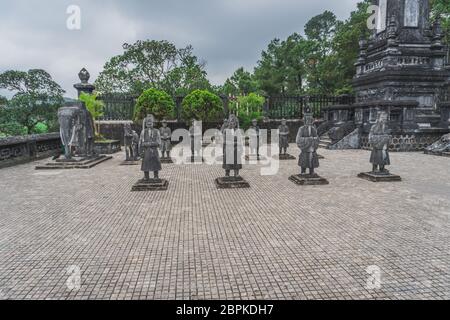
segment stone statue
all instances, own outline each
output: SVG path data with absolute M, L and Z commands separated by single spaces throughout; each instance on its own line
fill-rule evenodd
M 372 171 L 367 173 L 360 173 L 358 177 L 374 182 L 389 181 L 402 181 L 400 176 L 391 174 L 385 167 L 390 164 L 389 147 L 392 136 L 389 129 L 387 123 L 388 116 L 386 112 L 378 112 L 376 122 L 372 127 L 369 134 L 369 142 L 372 146 L 372 150 L 370 158 L 370 162 L 372 165 Z
M 95 136 L 93 119 L 86 107 L 84 103 L 80 102 L 68 104 L 58 110 L 58 119 L 60 126 L 60 136 L 65 149 L 65 156 L 66 160 L 70 160 L 73 156 L 86 158 L 95 156 L 94 151 L 94 144 Z
M 162 158 L 166 158 L 166 159 L 170 158 L 171 144 L 172 132 L 170 128 L 168 127 L 168 123 L 165 119 L 162 122 L 162 127 L 160 128 L 161 142 L 161 146 Z
M 235 171 L 234 172 L 234 177 L 239 177 L 239 172 L 242 168 L 242 162 L 241 158 L 243 153 L 243 146 L 242 137 L 239 128 L 239 121 L 237 117 L 233 114 L 229 116 L 228 124 L 228 128 L 224 130 L 223 139 L 223 169 L 225 169 L 225 176 L 229 178 L 231 170 Z
M 250 187 L 249 183 L 240 176 L 240 171 L 242 168 L 242 157 L 244 149 L 242 135 L 239 126 L 238 118 L 234 114 L 230 114 L 228 121 L 228 127 L 223 131 L 223 168 L 225 171 L 225 177 L 216 179 L 216 185 L 219 189 L 236 188 L 248 188 Z M 230 177 L 232 170 L 234 174 Z
M 124 142 L 126 154 L 126 161 L 138 161 L 139 157 L 138 149 L 139 147 L 139 137 L 137 133 L 133 130 L 132 131 L 131 124 L 127 122 L 124 126 Z
M 154 180 L 159 180 L 159 172 L 162 169 L 158 149 L 161 144 L 161 140 L 160 131 L 154 128 L 155 119 L 153 115 L 149 115 L 144 119 L 143 128 L 140 138 L 139 148 L 143 159 L 141 169 L 144 173 L 144 182 L 150 181 L 150 177 L 149 172 L 154 172 Z
M 256 119 L 252 119 L 252 124 L 249 129 L 250 141 L 250 155 L 255 155 L 257 156 L 257 160 L 260 160 L 260 152 L 259 154 L 260 146 L 260 128 L 258 125 L 258 120 Z
M 220 131 L 221 131 L 222 135 L 223 133 L 228 127 L 228 119 L 224 119 L 223 124 Z
M 386 165 L 390 165 L 389 146 L 392 136 L 390 135 L 390 131 L 387 126 L 387 112 L 378 112 L 376 123 L 372 127 L 369 134 L 369 142 L 373 148 L 371 153 L 370 162 L 373 166 L 372 172 L 380 174 L 389 174 L 389 171 L 385 167 Z
M 288 179 L 299 185 L 326 185 L 330 183 L 315 172 L 315 169 L 319 167 L 319 161 L 317 151 L 320 139 L 318 135 L 317 130 L 313 124 L 313 116 L 308 106 L 307 106 L 304 118 L 305 124 L 299 130 L 296 138 L 296 142 L 301 151 L 298 164 L 301 168 L 301 173 L 297 175 L 293 175 Z M 309 174 L 307 174 L 307 169 L 309 169 Z
M 312 114 L 306 112 L 305 117 L 305 125 L 300 128 L 297 135 L 296 142 L 301 151 L 299 159 L 299 165 L 301 168 L 301 173 L 302 175 L 306 174 L 306 170 L 309 169 L 309 173 L 312 177 L 315 173 L 314 170 L 319 167 L 319 162 L 317 154 L 317 150 L 319 145 L 320 139 L 317 133 L 316 128 L 312 125 L 313 119 Z
M 286 119 L 282 119 L 281 125 L 280 125 L 278 129 L 279 131 L 279 154 L 281 155 L 285 155 L 287 154 L 287 150 L 289 146 L 289 133 L 290 133 L 288 125 L 287 127 L 287 123 Z
M 191 141 L 191 156 L 190 158 L 191 162 L 198 162 L 195 160 L 199 159 L 198 163 L 203 161 L 201 152 L 202 150 L 202 132 L 200 123 L 196 120 L 194 119 L 193 118 L 191 127 L 189 129 L 189 133 Z

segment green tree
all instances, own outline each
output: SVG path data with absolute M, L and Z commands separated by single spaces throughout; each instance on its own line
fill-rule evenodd
M 257 83 L 252 74 L 242 67 L 237 69 L 231 77 L 225 81 L 224 90 L 227 95 L 246 95 L 252 92 L 257 91 Z
M 251 93 L 245 96 L 239 96 L 236 102 L 230 105 L 230 111 L 237 115 L 239 119 L 241 127 L 247 129 L 250 125 L 253 119 L 261 120 L 263 117 L 263 108 L 265 101 L 264 97 L 255 93 Z
M 138 99 L 136 104 L 135 113 L 135 119 L 136 121 L 144 119 L 148 114 L 153 114 L 157 120 L 169 119 L 174 117 L 174 106 L 175 104 L 172 98 L 165 92 L 154 88 L 150 88 L 142 93 Z
M 155 88 L 164 90 L 170 94 L 174 95 L 180 92 L 190 91 L 195 89 L 208 87 L 209 83 L 206 77 L 205 64 L 199 62 L 197 58 L 193 54 L 193 48 L 189 46 L 179 49 L 173 44 L 167 41 L 145 40 L 147 41 L 138 41 L 133 44 L 123 44 L 124 53 L 114 57 L 104 65 L 104 69 L 99 76 L 95 83 L 98 92 L 103 93 L 110 93 L 114 92 L 123 93 L 128 93 L 140 95 L 145 89 L 151 88 Z
M 57 110 L 63 103 L 63 96 L 64 91 L 52 78 L 46 71 L 38 69 L 32 69 L 27 72 L 17 71 L 6 71 L 0 75 L 0 89 L 5 89 L 15 93 L 2 112 L 9 114 L 8 115 L 9 122 L 14 123 L 14 127 L 21 126 L 25 127 L 28 134 L 35 132 L 35 126 L 39 123 L 44 123 L 51 130 L 57 130 L 58 126 L 57 117 Z
M 433 22 L 437 17 L 440 17 L 441 19 L 442 28 L 444 37 L 444 42 L 448 45 L 450 45 L 450 1 L 448 0 L 431 0 L 430 5 L 431 3 L 431 14 Z
M 191 93 L 185 97 L 182 103 L 182 118 L 186 121 L 190 121 L 194 119 L 201 120 L 206 122 L 211 121 L 215 121 L 223 117 L 223 104 L 222 99 L 218 96 L 206 90 L 196 90 Z
M 100 125 L 97 121 L 98 119 L 104 115 L 104 108 L 105 106 L 103 102 L 97 99 L 98 96 L 97 93 L 92 94 L 88 94 L 83 92 L 78 99 L 85 103 L 86 107 L 91 115 L 93 119 L 94 123 L 95 135 L 98 136 L 100 135 Z

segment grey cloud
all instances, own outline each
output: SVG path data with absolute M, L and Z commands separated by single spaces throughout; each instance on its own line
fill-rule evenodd
M 71 87 L 76 81 L 76 75 L 81 67 L 86 66 L 94 79 L 102 69 L 104 64 L 109 58 L 122 52 L 121 46 L 125 42 L 131 43 L 139 39 L 166 39 L 180 46 L 193 45 L 196 55 L 207 61 L 207 71 L 212 83 L 220 84 L 237 68 L 241 66 L 251 70 L 270 40 L 276 37 L 283 38 L 294 32 L 303 32 L 304 24 L 313 16 L 327 10 L 333 11 L 341 19 L 347 18 L 349 14 L 356 6 L 357 0 L 318 0 L 314 1 L 298 0 L 182 0 L 148 1 L 131 0 L 127 1 L 115 0 L 44 0 L 40 1 L 18 0 L 0 0 L 0 33 L 2 41 L 0 45 L 0 72 L 9 69 L 43 68 L 49 71 L 57 82 L 61 84 L 69 96 L 75 96 L 75 90 Z M 69 31 L 66 27 L 66 8 L 72 4 L 79 5 L 82 11 L 82 29 L 78 31 Z

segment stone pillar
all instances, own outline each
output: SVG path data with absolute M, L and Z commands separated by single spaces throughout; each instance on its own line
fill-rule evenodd
M 77 90 L 78 94 L 78 98 L 80 97 L 81 93 L 83 93 L 92 94 L 95 89 L 94 85 L 89 83 L 90 75 L 88 71 L 84 68 L 79 72 L 78 76 L 81 82 L 77 84 L 74 85 L 74 88 Z

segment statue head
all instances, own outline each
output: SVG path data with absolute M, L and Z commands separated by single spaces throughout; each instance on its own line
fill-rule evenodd
M 252 125 L 256 127 L 258 124 L 258 120 L 257 119 L 253 119 L 252 121 Z
M 281 123 L 283 126 L 287 125 L 287 120 L 286 119 L 282 119 L 281 122 Z
M 228 128 L 231 129 L 238 129 L 239 127 L 239 121 L 236 115 L 232 114 L 229 116 L 228 123 Z
M 148 115 L 144 120 L 145 129 L 146 128 L 150 128 L 150 129 L 154 128 L 154 125 L 155 119 L 153 115 Z
M 167 120 L 164 119 L 162 122 L 162 126 L 165 128 L 166 128 L 168 124 Z
M 128 133 L 132 131 L 131 124 L 129 123 L 125 123 L 124 126 L 124 131 Z
M 312 113 L 308 112 L 307 111 L 304 115 L 304 124 L 308 126 L 312 125 L 314 120 L 313 115 Z
M 383 124 L 385 124 L 386 123 L 388 119 L 388 115 L 387 112 L 383 111 L 379 111 L 377 115 L 377 122 Z
M 89 79 L 90 79 L 90 75 L 88 71 L 85 68 L 81 69 L 81 70 L 78 75 L 81 82 L 82 83 L 88 83 Z

